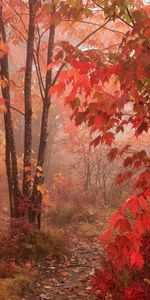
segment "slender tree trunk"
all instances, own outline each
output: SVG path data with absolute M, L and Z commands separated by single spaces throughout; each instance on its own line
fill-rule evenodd
M 35 0 L 29 0 L 29 15 L 28 36 L 27 46 L 26 67 L 25 75 L 24 88 L 25 110 L 25 121 L 24 142 L 24 159 L 23 180 L 23 193 L 26 197 L 30 197 L 31 195 L 31 161 L 32 139 L 32 106 L 31 95 L 32 73 L 32 69 L 33 59 L 34 49 L 35 27 L 34 21 L 35 17 Z
M 30 222 L 33 223 L 36 221 L 36 217 L 37 215 L 38 228 L 40 228 L 41 224 L 41 209 L 42 195 L 39 189 L 38 188 L 44 181 L 43 172 L 43 168 L 45 156 L 45 154 L 47 142 L 48 132 L 47 134 L 48 122 L 49 110 L 51 103 L 51 98 L 49 95 L 49 89 L 52 83 L 52 70 L 48 70 L 46 76 L 45 97 L 44 96 L 43 108 L 41 125 L 40 142 L 38 151 L 38 155 L 37 166 L 34 182 L 32 198 L 32 202 L 30 214 Z M 49 35 L 48 45 L 47 64 L 48 65 L 52 62 L 53 52 L 54 47 L 55 29 L 55 24 L 54 24 L 50 26 Z
M 8 184 L 9 193 L 10 207 L 10 213 L 11 217 L 18 217 L 19 215 L 17 207 L 18 203 L 18 198 L 20 194 L 18 183 L 18 171 L 17 160 L 15 142 L 14 137 L 12 120 L 10 108 L 10 96 L 9 77 L 9 73 L 8 54 L 4 54 L 0 62 L 1 70 L 1 78 L 7 81 L 6 86 L 2 88 L 2 93 L 3 97 L 6 101 L 6 113 L 4 113 L 5 135 L 5 139 L 6 147 L 5 151 L 6 155 L 6 169 Z M 2 5 L 0 8 L 0 21 L 1 39 L 2 37 L 4 43 L 6 43 L 6 34 L 4 25 L 3 21 L 2 10 Z
M 14 201 L 13 192 L 12 175 L 11 159 L 10 154 L 10 144 L 8 132 L 6 125 L 7 124 L 6 115 L 4 115 L 5 132 L 5 157 L 6 171 L 8 186 L 9 199 L 10 209 L 10 217 L 13 218 L 14 216 Z

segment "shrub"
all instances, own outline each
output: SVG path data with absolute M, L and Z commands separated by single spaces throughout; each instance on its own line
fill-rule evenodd
M 116 268 L 114 263 L 109 259 L 105 257 L 102 261 L 102 265 L 100 269 L 96 269 L 95 274 L 92 281 L 93 290 L 98 299 L 108 299 L 121 300 L 119 299 L 126 300 L 138 300 L 136 299 L 144 300 L 149 299 L 150 291 L 150 280 L 149 276 L 150 272 L 150 233 L 147 233 L 142 240 L 141 252 L 144 259 L 144 266 L 142 270 L 135 266 L 131 268 L 129 266 L 120 270 L 120 271 Z
M 27 224 L 20 220 L 14 220 L 12 226 L 8 232 L 1 236 L 0 243 L 0 261 L 5 263 L 5 261 L 18 263 L 28 261 L 28 260 L 33 261 L 38 261 L 44 259 L 49 255 L 60 259 L 65 253 L 65 255 L 69 252 L 68 249 L 69 242 L 64 234 L 61 230 L 57 230 L 55 229 L 43 232 L 40 232 L 33 227 Z
M 38 261 L 44 259 L 49 255 L 57 259 L 61 259 L 64 255 L 69 254 L 69 241 L 64 234 L 64 232 L 60 230 L 56 229 L 52 229 L 45 232 L 34 231 L 34 232 L 26 237 L 26 240 L 24 246 L 23 257 L 28 260 L 33 260 Z
M 33 274 L 31 273 L 19 273 L 21 274 L 17 274 L 14 278 L 8 279 L 6 279 L 2 281 L 0 281 L 0 300 L 21 300 L 23 296 L 24 297 L 26 293 L 29 289 L 30 282 L 32 278 Z

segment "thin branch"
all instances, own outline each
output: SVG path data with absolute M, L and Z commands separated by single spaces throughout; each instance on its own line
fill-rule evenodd
M 133 20 L 130 12 L 127 6 L 126 8 L 127 12 L 130 19 L 133 25 L 134 25 L 134 21 Z
M 73 22 L 87 24 L 96 26 L 100 26 L 100 24 L 98 23 L 88 21 L 82 20 L 67 19 L 66 19 L 62 19 L 61 22 Z
M 9 83 L 13 84 L 16 88 L 21 89 L 23 88 L 23 86 L 19 86 L 11 79 L 10 78 Z
M 110 19 L 108 19 L 104 24 L 100 26 L 89 34 L 80 42 L 76 45 L 77 49 L 79 47 L 87 40 L 93 35 L 99 31 L 101 29 L 109 22 L 110 22 Z
M 43 36 L 49 29 L 49 25 L 48 28 L 47 28 L 41 33 L 40 38 L 41 40 Z
M 13 29 L 20 34 L 20 35 L 24 40 L 27 44 L 27 40 L 25 36 L 17 29 L 16 28 L 15 26 L 10 23 L 9 24 L 12 28 Z
M 11 105 L 9 105 L 10 108 L 24 116 L 25 116 L 25 114 L 16 108 Z
M 107 47 L 101 49 L 97 48 L 94 48 L 83 50 L 83 52 L 89 51 L 87 52 L 92 51 L 90 52 L 94 51 L 101 52 L 109 49 L 113 47 L 119 46 L 121 44 L 117 43 L 112 45 L 111 45 Z
M 99 50 L 100 52 L 103 51 L 107 50 L 113 47 L 119 46 L 121 44 L 117 43 L 112 45 L 111 45 L 107 47 L 103 48 Z
M 45 93 L 44 81 L 43 83 L 41 68 L 40 66 L 39 55 L 41 41 L 41 37 L 38 25 L 37 27 L 38 35 L 39 35 L 39 39 L 37 44 L 37 48 L 35 54 L 36 52 L 37 64 L 37 65 L 39 76 L 41 87 L 41 91 L 42 89 Z
M 27 29 L 23 20 L 21 16 L 22 15 L 18 13 L 15 8 L 11 6 L 8 2 L 9 1 L 4 0 L 4 1 L 15 13 L 19 18 L 26 32 L 27 33 L 28 33 Z
M 43 100 L 44 100 L 44 96 L 42 86 L 41 77 L 39 73 L 39 70 L 38 65 L 36 61 L 35 54 L 33 57 L 36 70 L 36 72 L 38 80 L 40 92 L 42 99 Z
M 121 17 L 117 15 L 116 17 L 122 21 L 124 23 L 130 27 L 133 28 L 133 25 L 132 25 L 126 21 Z M 95 5 L 102 9 L 104 12 L 104 10 L 103 6 L 102 6 L 94 1 L 93 1 Z
M 127 22 L 122 18 L 118 16 L 117 15 L 118 20 L 119 18 L 120 20 L 131 28 L 133 28 L 133 26 Z
M 60 66 L 59 70 L 58 70 L 56 75 L 53 80 L 52 84 L 53 86 L 56 82 L 62 70 L 65 65 L 65 63 L 64 63 Z
M 80 47 L 85 41 L 86 41 L 93 35 L 101 29 L 109 22 L 110 22 L 110 18 L 109 20 L 107 20 L 104 24 L 100 26 L 89 34 L 81 41 L 76 45 L 76 48 Z M 54 79 L 53 80 L 52 84 L 53 86 L 56 82 L 62 70 L 65 65 L 65 63 L 63 63 L 60 67 Z
M 88 21 L 82 20 L 77 20 L 76 23 L 79 22 L 80 23 L 92 25 L 96 26 L 100 26 L 100 24 L 98 23 Z M 112 29 L 105 26 L 104 27 L 105 29 L 115 33 L 125 34 L 125 33 L 116 29 Z M 75 20 L 71 19 L 62 19 L 61 22 L 72 22 Z
M 114 33 L 118 33 L 124 35 L 126 33 L 115 29 L 107 28 L 109 27 L 104 27 L 105 29 Z

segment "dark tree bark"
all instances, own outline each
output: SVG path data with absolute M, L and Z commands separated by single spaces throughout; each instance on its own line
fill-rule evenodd
M 42 117 L 41 126 L 40 140 L 38 152 L 38 156 L 36 174 L 35 174 L 33 190 L 32 197 L 32 204 L 30 214 L 30 222 L 33 223 L 36 221 L 36 217 L 37 217 L 38 227 L 39 229 L 41 225 L 41 209 L 42 195 L 38 188 L 44 181 L 43 170 L 44 161 L 48 135 L 47 129 L 48 127 L 48 122 L 49 110 L 51 103 L 51 98 L 49 95 L 49 91 L 50 87 L 52 84 L 52 70 L 48 70 L 46 76 L 45 91 L 45 95 L 43 105 Z M 47 61 L 47 65 L 49 65 L 52 61 L 54 45 L 55 31 L 55 24 L 54 24 L 50 26 L 49 33 L 48 48 Z M 54 8 L 53 13 L 55 10 Z
M 19 217 L 18 207 L 18 201 L 20 194 L 18 182 L 18 170 L 17 161 L 16 148 L 15 144 L 13 128 L 12 119 L 10 108 L 10 97 L 9 76 L 9 72 L 8 55 L 9 54 L 5 53 L 2 58 L 0 62 L 1 70 L 1 78 L 7 81 L 5 87 L 2 87 L 2 95 L 6 102 L 6 112 L 4 113 L 5 135 L 5 141 L 6 147 L 5 145 L 6 160 L 5 158 L 6 164 L 6 172 L 7 176 L 9 193 L 10 207 L 10 213 L 11 217 Z M 4 43 L 6 43 L 6 35 L 2 12 L 2 7 L 0 7 L 0 23 L 1 39 L 2 37 Z
M 31 195 L 31 180 L 28 180 L 31 175 L 31 161 L 32 139 L 32 106 L 31 95 L 32 73 L 32 69 L 33 59 L 34 49 L 35 27 L 34 21 L 35 17 L 35 0 L 29 0 L 29 15 L 28 36 L 27 47 L 26 66 L 25 75 L 24 88 L 25 110 L 25 121 L 24 142 L 24 160 L 23 181 L 23 193 L 26 197 L 30 197 Z
M 18 198 L 20 194 L 18 183 L 18 171 L 17 160 L 15 143 L 14 136 L 12 120 L 10 108 L 10 96 L 9 77 L 9 73 L 8 54 L 5 53 L 2 58 L 0 62 L 1 70 L 1 78 L 7 81 L 6 86 L 2 88 L 2 95 L 6 102 L 6 112 L 4 113 L 5 135 L 5 141 L 6 147 L 5 145 L 6 160 L 5 158 L 6 164 L 6 169 L 8 184 L 9 193 L 10 207 L 10 213 L 11 217 L 18 217 L 19 215 L 17 207 L 18 202 Z M 2 11 L 2 7 L 0 7 L 0 21 L 1 39 L 2 37 L 4 43 L 6 43 L 6 34 L 3 20 Z

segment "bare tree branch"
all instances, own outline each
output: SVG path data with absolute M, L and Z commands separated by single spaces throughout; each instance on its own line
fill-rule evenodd
M 79 23 L 87 24 L 95 26 L 102 26 L 98 23 L 93 22 L 82 20 L 77 20 L 76 23 L 80 22 Z M 112 29 L 105 26 L 104 25 L 104 29 L 108 30 L 115 33 L 125 34 L 125 33 L 116 29 Z M 72 22 L 75 20 L 71 19 L 62 19 L 61 22 Z
M 21 16 L 23 15 L 21 14 L 19 14 L 14 7 L 15 6 L 12 7 L 7 0 L 4 0 L 4 1 L 15 13 L 19 18 L 27 34 L 28 32 L 28 31 L 24 22 Z
M 9 105 L 10 108 L 24 116 L 25 116 L 25 114 L 13 106 L 11 105 Z

